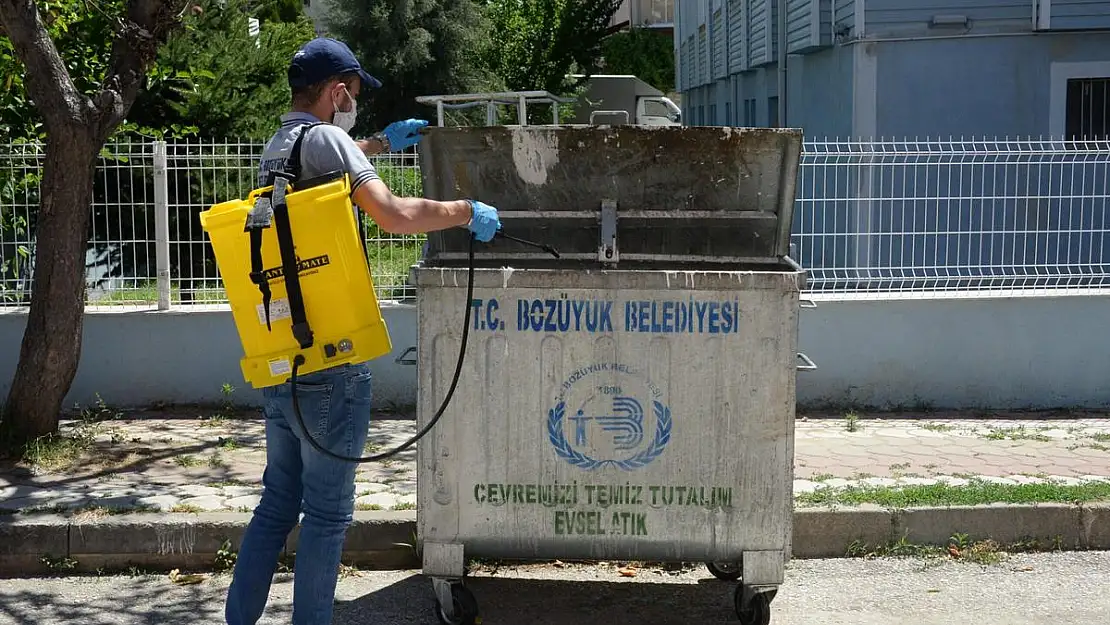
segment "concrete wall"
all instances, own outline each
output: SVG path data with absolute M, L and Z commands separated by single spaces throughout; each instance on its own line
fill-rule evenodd
M 1103 296 L 911 300 L 820 301 L 816 309 L 804 309 L 800 324 L 799 348 L 818 364 L 818 371 L 799 373 L 797 386 L 799 403 L 891 407 L 977 408 L 1010 409 L 1072 407 L 1103 407 L 1110 404 L 1110 348 L 1110 335 L 1105 331 L 1107 298 Z
M 810 406 L 905 408 L 1006 408 L 1101 407 L 1110 405 L 1110 333 L 1105 332 L 1106 297 L 1091 296 L 1054 298 L 821 301 L 816 309 L 802 310 L 799 347 L 819 365 L 818 371 L 798 373 L 798 403 Z M 207 312 L 95 312 L 86 316 L 83 358 L 67 404 L 92 404 L 98 392 L 109 404 L 145 405 L 158 401 L 189 403 L 220 401 L 222 383 L 236 385 L 235 401 L 257 403 L 259 394 L 245 386 L 238 368 L 239 346 L 229 311 Z M 395 364 L 396 357 L 415 341 L 415 309 L 407 305 L 386 304 L 384 310 L 394 341 L 395 353 L 374 363 L 376 405 L 387 407 L 413 405 L 416 398 L 416 367 Z M 25 315 L 9 312 L 0 315 L 0 391 L 6 394 L 17 360 Z
M 230 309 L 204 311 L 132 312 L 88 312 L 84 322 L 82 359 L 65 406 L 94 404 L 98 393 L 109 404 L 133 406 L 162 402 L 179 403 L 214 403 L 223 400 L 222 385 L 229 382 L 236 388 L 231 400 L 245 405 L 259 405 L 262 395 L 244 382 L 239 364 L 242 353 Z M 395 364 L 395 359 L 416 340 L 414 307 L 382 302 L 383 313 L 392 336 L 394 353 L 373 363 L 374 402 L 378 407 L 411 406 L 416 402 L 415 367 Z M 22 312 L 0 311 L 0 392 L 6 397 L 17 363 L 26 317 Z

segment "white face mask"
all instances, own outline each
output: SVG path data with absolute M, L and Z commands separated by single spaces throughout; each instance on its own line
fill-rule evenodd
M 349 99 L 351 107 L 349 111 L 340 111 L 337 104 L 333 104 L 335 111 L 332 123 L 341 128 L 346 132 L 350 131 L 356 123 L 357 115 L 357 104 L 353 97 Z M 350 95 L 348 90 L 348 97 Z

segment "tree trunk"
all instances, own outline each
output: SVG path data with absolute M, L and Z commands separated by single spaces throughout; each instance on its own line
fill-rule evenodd
M 38 218 L 36 259 L 30 309 L 21 347 L 19 362 L 5 408 L 2 428 L 9 442 L 19 445 L 57 430 L 60 411 L 77 369 L 81 348 L 85 292 L 85 256 L 94 175 L 99 146 L 90 128 L 70 128 L 69 132 L 52 134 L 47 144 L 41 189 L 41 204 Z

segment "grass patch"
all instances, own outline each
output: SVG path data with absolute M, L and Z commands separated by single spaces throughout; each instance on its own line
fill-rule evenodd
M 170 510 L 171 513 L 187 513 L 198 514 L 203 511 L 200 507 L 192 504 L 177 503 Z
M 61 428 L 57 432 L 40 437 L 27 443 L 21 451 L 17 449 L 15 455 L 21 457 L 22 461 L 35 469 L 48 472 L 67 469 L 80 464 L 85 455 L 94 445 L 99 435 L 109 432 L 112 444 L 118 444 L 124 441 L 122 435 L 107 428 L 104 422 L 123 417 L 122 413 L 110 407 L 98 394 L 96 406 L 81 408 L 77 419 Z
M 1045 442 L 1051 441 L 1051 438 L 1038 432 L 1029 430 L 1024 426 L 1020 426 L 1015 428 L 993 428 L 987 433 L 982 435 L 982 437 L 991 440 L 1031 440 Z
M 397 504 L 392 507 L 392 510 L 400 511 L 407 510 L 415 510 L 417 507 L 415 503 L 407 502 L 403 502 Z
M 854 486 L 837 489 L 820 489 L 811 493 L 803 493 L 796 496 L 794 501 L 800 506 L 817 506 L 874 504 L 889 508 L 902 508 L 936 506 L 970 506 L 997 503 L 1025 504 L 1040 503 L 1083 503 L 1110 499 L 1110 482 L 1090 482 L 1078 485 L 1069 485 L 1054 483 L 1006 485 L 974 479 L 965 486 L 955 486 L 947 484 L 911 485 L 900 487 L 882 487 Z
M 200 461 L 193 455 L 189 454 L 183 454 L 185 455 L 177 456 L 173 459 L 176 465 L 186 468 L 198 466 L 200 465 Z
M 356 503 L 355 509 L 361 511 L 379 511 L 384 509 L 381 505 L 377 504 L 370 504 Z
M 218 488 L 221 487 L 241 486 L 250 487 L 254 487 L 259 485 L 244 480 L 232 479 L 227 480 L 221 480 L 212 482 L 207 485 Z
M 230 540 L 225 539 L 218 550 L 215 556 L 213 566 L 213 570 L 217 572 L 224 572 L 233 570 L 237 559 L 237 552 L 232 549 Z
M 922 425 L 922 428 L 929 431 L 938 432 L 946 432 L 955 429 L 951 425 L 940 423 L 929 422 Z
M 367 250 L 369 264 L 374 285 L 381 299 L 392 300 L 415 297 L 415 287 L 408 285 L 409 268 L 418 261 L 423 243 L 423 237 L 394 235 L 385 235 L 393 238 L 388 242 L 368 245 Z
M 1090 438 L 1098 442 L 1106 443 L 1110 443 L 1110 433 L 1102 432 L 1091 434 Z
M 849 432 L 858 432 L 862 427 L 859 422 L 859 418 L 854 412 L 849 412 L 845 417 L 845 429 Z
M 241 447 L 241 445 L 238 440 L 233 437 L 220 437 L 218 440 L 218 446 L 222 449 L 232 451 Z
M 983 565 L 997 564 L 1005 560 L 1009 554 L 1054 551 L 1061 551 L 1063 544 L 1062 537 L 1057 536 L 1048 544 L 1036 539 L 1028 539 L 1008 545 L 1003 545 L 991 539 L 981 540 L 974 540 L 966 533 L 957 533 L 950 537 L 946 545 L 933 545 L 910 543 L 905 536 L 897 540 L 883 545 L 871 546 L 857 540 L 850 544 L 845 552 L 847 557 L 878 558 L 884 557 L 903 558 L 921 558 L 927 560 L 946 559 Z
M 89 305 L 110 306 L 148 304 L 155 304 L 158 300 L 157 282 L 153 281 L 136 281 L 131 285 L 112 289 L 99 294 L 88 300 Z M 180 285 L 171 285 L 170 300 L 172 304 L 214 304 L 227 301 L 224 290 L 216 285 L 206 287 L 187 289 L 183 293 Z

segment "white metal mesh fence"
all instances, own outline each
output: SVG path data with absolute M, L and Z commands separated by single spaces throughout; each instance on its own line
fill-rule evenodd
M 168 250 L 165 270 L 169 277 L 169 301 L 170 305 L 227 303 L 209 242 L 199 223 L 199 213 L 219 202 L 244 197 L 256 186 L 258 161 L 263 145 L 256 142 L 189 141 L 108 144 L 97 167 L 86 267 L 89 304 L 152 308 L 158 304 L 158 217 L 166 220 L 164 248 Z M 37 214 L 44 148 L 36 144 L 0 145 L 0 305 L 26 305 L 29 301 L 34 252 L 34 221 Z M 381 299 L 406 299 L 416 294 L 408 281 L 408 268 L 417 261 L 425 237 L 417 235 L 395 235 L 379 230 L 369 219 L 364 222 L 369 262 Z M 422 190 L 415 150 L 371 158 L 384 182 L 398 195 L 421 196 Z
M 898 297 L 942 297 L 1007 293 L 1088 293 L 1110 286 L 1110 224 L 1107 214 L 1110 191 L 1110 142 L 1000 141 L 808 142 L 802 159 L 792 232 L 796 258 L 808 271 L 811 294 Z M 224 298 L 217 269 L 197 215 L 216 202 L 244 196 L 254 187 L 262 144 L 222 142 L 114 143 L 107 147 L 98 166 L 87 264 L 90 303 L 154 306 L 158 303 L 158 248 L 163 250 L 170 304 L 222 303 Z M 34 234 L 42 160 L 40 145 L 0 145 L 0 299 L 4 305 L 27 304 L 33 268 Z M 368 220 L 365 225 L 371 267 L 381 299 L 402 299 L 414 296 L 407 269 L 418 260 L 424 237 L 390 235 Z M 409 196 L 422 195 L 417 155 L 412 151 L 372 158 L 393 193 Z
M 1110 142 L 972 141 L 808 142 L 799 177 L 793 239 L 798 261 L 811 272 L 809 288 L 817 293 L 926 294 L 1046 293 L 1085 292 L 1110 285 L 1110 224 L 1107 213 L 1110 194 Z

